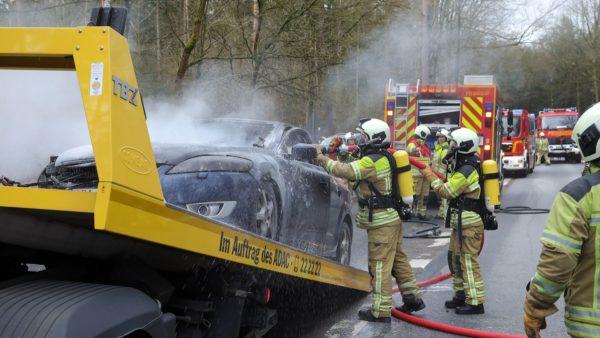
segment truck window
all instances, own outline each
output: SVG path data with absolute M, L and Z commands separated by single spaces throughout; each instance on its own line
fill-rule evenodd
M 542 116 L 542 129 L 544 130 L 573 129 L 577 121 L 577 115 L 564 115 L 562 116 Z
M 520 127 L 521 129 L 520 122 L 520 116 L 516 115 L 515 115 L 513 119 L 513 129 L 511 133 L 510 134 L 511 137 L 515 137 L 519 135 L 520 135 Z M 508 129 L 508 117 L 503 115 L 502 120 L 502 136 L 504 137 L 509 136 Z

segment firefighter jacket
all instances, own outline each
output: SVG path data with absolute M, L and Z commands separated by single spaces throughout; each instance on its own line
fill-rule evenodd
M 432 162 L 432 168 L 442 174 L 446 174 L 446 170 L 447 166 L 443 162 L 444 157 L 447 155 L 448 151 L 448 143 L 447 141 L 440 144 L 441 143 L 436 143 L 433 155 Z
M 463 165 L 454 172 L 450 173 L 446 183 L 439 179 L 428 178 L 434 191 L 438 193 L 440 197 L 450 201 L 458 198 L 471 199 L 472 201 L 479 200 L 481 189 L 479 183 L 479 175 L 476 169 L 470 165 Z M 461 223 L 463 229 L 475 226 L 483 226 L 482 220 L 479 214 L 473 211 L 463 210 L 461 216 Z M 449 225 L 453 228 L 457 228 L 458 224 L 458 214 L 452 213 Z
M 322 163 L 329 174 L 356 182 L 354 186 L 354 189 L 359 199 L 367 199 L 376 193 L 369 188 L 369 181 L 379 193 L 385 196 L 390 196 L 392 193 L 392 172 L 389 162 L 384 154 L 373 154 L 365 156 L 353 162 L 347 163 L 332 160 L 326 156 L 322 155 L 318 155 L 318 160 Z M 371 229 L 396 223 L 400 221 L 398 213 L 394 208 L 380 209 L 373 210 L 372 221 L 369 221 L 369 208 L 366 206 L 360 208 L 357 214 L 357 226 L 360 228 Z
M 536 141 L 536 147 L 539 152 L 548 152 L 549 150 L 549 143 L 547 138 L 538 138 Z
M 541 240 L 543 246 L 536 271 L 530 283 L 524 306 L 525 314 L 535 318 L 544 318 L 558 311 L 554 304 L 564 291 L 565 304 L 565 324 L 570 335 L 580 337 L 600 337 L 600 264 L 600 232 L 597 228 L 600 224 L 600 168 L 592 164 L 590 168 L 591 174 L 577 179 L 565 186 L 556 197 L 547 220 Z
M 429 164 L 431 156 L 431 151 L 426 145 L 424 140 L 418 140 L 413 138 L 409 140 L 406 150 L 410 156 L 415 158 L 425 164 Z M 418 168 L 414 166 L 411 166 L 411 172 L 414 177 L 418 177 L 422 176 Z

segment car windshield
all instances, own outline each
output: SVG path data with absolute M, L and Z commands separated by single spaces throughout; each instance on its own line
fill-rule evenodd
M 573 129 L 577 121 L 577 115 L 564 115 L 560 116 L 542 116 L 542 129 L 545 130 L 572 129 Z
M 514 137 L 519 135 L 520 133 L 520 121 L 519 116 L 514 116 L 513 119 L 513 124 L 512 129 L 513 127 L 512 133 L 511 131 L 510 136 Z M 502 134 L 503 137 L 509 136 L 508 129 L 508 117 L 503 115 L 502 119 L 503 123 Z
M 206 144 L 222 146 L 247 147 L 270 147 L 273 142 L 273 137 L 271 134 L 274 128 L 272 124 L 256 121 L 226 120 L 208 120 L 200 122 L 196 128 L 198 135 L 202 135 L 202 143 Z

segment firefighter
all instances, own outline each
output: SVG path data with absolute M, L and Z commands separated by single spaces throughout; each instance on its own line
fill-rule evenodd
M 536 141 L 537 155 L 537 159 L 536 164 L 539 165 L 543 157 L 545 165 L 549 165 L 551 164 L 548 156 L 549 146 L 548 139 L 545 138 L 545 134 L 541 131 L 540 136 Z
M 540 337 L 540 330 L 546 327 L 545 318 L 558 311 L 554 304 L 564 291 L 565 307 L 565 322 L 568 334 L 574 337 L 600 337 L 600 313 L 597 307 L 598 272 L 600 267 L 597 227 L 600 223 L 600 215 L 597 207 L 600 203 L 600 103 L 596 103 L 580 117 L 573 130 L 573 139 L 578 145 L 584 159 L 589 163 L 589 174 L 576 179 L 568 184 L 559 192 L 554 201 L 541 238 L 542 250 L 535 274 L 529 284 L 524 304 L 524 321 L 525 331 L 528 337 Z
M 427 146 L 425 141 L 430 132 L 429 128 L 423 124 L 416 127 L 413 137 L 409 141 L 406 150 L 410 156 L 414 157 L 418 160 L 425 164 L 429 164 L 431 155 L 430 149 Z M 416 198 L 413 204 L 413 213 L 420 219 L 427 220 L 427 201 L 430 189 L 428 184 L 424 182 L 424 178 L 417 167 L 412 166 L 412 171 Z
M 446 219 L 446 224 L 452 228 L 448 257 L 453 279 L 454 298 L 445 302 L 445 308 L 455 309 L 455 314 L 484 314 L 484 285 L 480 272 L 478 256 L 483 233 L 483 223 L 480 215 L 481 209 L 479 197 L 481 191 L 479 180 L 480 161 L 476 153 L 478 148 L 479 138 L 476 133 L 466 128 L 461 128 L 451 132 L 448 154 L 446 158 L 448 165 L 448 178 L 446 183 L 436 177 L 428 166 L 421 170 L 422 174 L 440 196 L 449 200 L 449 215 Z
M 446 170 L 447 165 L 443 162 L 448 152 L 448 141 L 449 131 L 445 129 L 441 129 L 436 133 L 437 141 L 434 150 L 432 162 L 432 168 L 445 176 Z M 438 218 L 443 219 L 445 218 L 447 211 L 447 199 L 439 197 L 440 205 L 437 216 Z
M 356 219 L 359 228 L 366 229 L 368 237 L 368 267 L 371 278 L 373 303 L 369 309 L 361 309 L 358 314 L 361 320 L 390 323 L 391 319 L 392 295 L 392 276 L 394 277 L 402 293 L 403 305 L 397 309 L 406 312 L 418 311 L 426 307 L 416 284 L 416 279 L 402 246 L 402 222 L 395 207 L 392 184 L 392 170 L 387 155 L 387 150 L 390 144 L 390 135 L 389 126 L 383 121 L 376 119 L 362 119 L 358 129 L 360 137 L 357 141 L 360 150 L 359 159 L 350 163 L 335 161 L 319 153 L 321 148 L 317 146 L 318 159 L 330 174 L 350 180 L 356 181 L 355 188 L 360 207 Z

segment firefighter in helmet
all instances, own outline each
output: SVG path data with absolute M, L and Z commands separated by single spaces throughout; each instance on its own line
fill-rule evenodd
M 436 133 L 437 141 L 434 150 L 432 161 L 432 168 L 445 176 L 447 166 L 444 160 L 448 152 L 448 145 L 449 131 L 445 129 L 441 129 Z M 446 217 L 448 200 L 439 196 L 440 204 L 437 216 L 438 218 L 443 219 Z
M 574 337 L 600 337 L 600 313 L 597 307 L 598 273 L 600 265 L 597 228 L 600 224 L 600 215 L 598 207 L 600 203 L 600 103 L 597 103 L 581 115 L 573 130 L 572 138 L 577 144 L 585 161 L 589 163 L 589 174 L 576 179 L 568 184 L 559 192 L 554 201 L 541 238 L 542 250 L 535 274 L 529 284 L 524 304 L 524 321 L 525 331 L 528 337 L 540 337 L 540 330 L 546 327 L 545 318 L 557 311 L 555 303 L 564 291 L 565 307 L 565 322 L 568 334 Z
M 537 163 L 538 166 L 543 158 L 545 165 L 550 165 L 550 161 L 548 156 L 549 148 L 549 143 L 547 138 L 545 138 L 545 135 L 542 131 L 539 135 L 540 137 L 536 140 L 537 156 L 536 165 Z
M 392 195 L 392 170 L 387 150 L 390 144 L 390 135 L 389 126 L 382 120 L 366 118 L 361 120 L 358 130 L 361 134 L 356 144 L 360 147 L 359 159 L 350 163 L 335 161 L 321 154 L 320 147 L 317 147 L 318 159 L 330 174 L 350 180 L 356 181 L 355 188 L 360 208 L 356 217 L 359 228 L 366 229 L 368 237 L 368 266 L 371 277 L 373 303 L 369 309 L 359 310 L 359 319 L 377 322 L 390 322 L 392 302 L 392 275 L 399 286 L 404 304 L 397 309 L 407 312 L 419 311 L 425 307 L 416 283 L 416 279 L 407 257 L 402 248 L 402 222 L 396 209 Z
M 480 271 L 478 258 L 483 232 L 483 222 L 480 215 L 481 206 L 479 201 L 481 190 L 479 183 L 480 160 L 476 153 L 479 146 L 479 138 L 476 133 L 466 128 L 461 128 L 450 132 L 450 138 L 449 149 L 446 158 L 448 165 L 448 178 L 446 183 L 436 177 L 428 166 L 421 170 L 422 174 L 440 196 L 449 200 L 449 215 L 446 219 L 446 224 L 452 228 L 448 257 L 453 279 L 454 298 L 445 302 L 445 308 L 455 309 L 455 314 L 484 314 L 484 286 Z
M 425 164 L 429 164 L 431 155 L 430 149 L 427 146 L 425 141 L 431 130 L 426 125 L 420 125 L 416 127 L 413 137 L 409 141 L 406 150 L 408 154 Z M 414 190 L 416 195 L 416 199 L 413 204 L 413 212 L 419 219 L 427 219 L 427 200 L 430 190 L 429 185 L 424 180 L 423 176 L 417 167 L 412 166 L 412 170 L 414 185 Z

